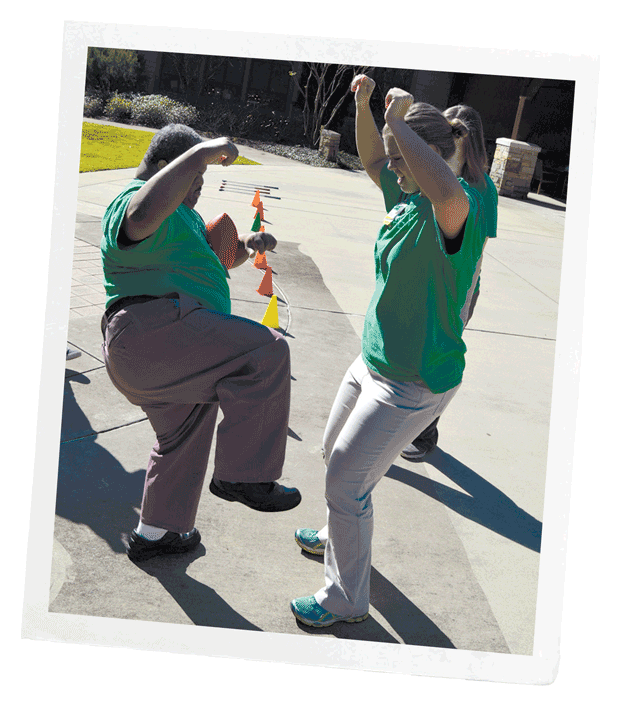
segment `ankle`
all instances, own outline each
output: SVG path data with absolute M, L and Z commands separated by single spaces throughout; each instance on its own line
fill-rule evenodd
M 168 531 L 165 529 L 153 526 L 140 521 L 136 529 L 137 534 L 143 538 L 147 540 L 153 541 L 161 539 Z

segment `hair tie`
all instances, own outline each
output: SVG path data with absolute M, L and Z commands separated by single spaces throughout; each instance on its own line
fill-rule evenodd
M 454 137 L 458 137 L 462 138 L 468 134 L 468 130 L 464 124 L 457 118 L 453 118 L 449 123 Z

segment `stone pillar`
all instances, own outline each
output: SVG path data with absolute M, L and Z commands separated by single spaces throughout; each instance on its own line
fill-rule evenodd
M 335 162 L 338 160 L 338 154 L 340 139 L 340 134 L 336 132 L 322 129 L 320 137 L 319 152 L 323 156 L 328 160 Z
M 529 143 L 506 138 L 498 138 L 496 142 L 496 149 L 490 172 L 490 176 L 496 188 L 499 195 L 524 199 L 530 191 L 530 187 L 540 147 Z

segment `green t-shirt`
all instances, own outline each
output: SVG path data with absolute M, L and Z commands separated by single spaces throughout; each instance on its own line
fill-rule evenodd
M 484 212 L 486 225 L 486 235 L 489 239 L 496 237 L 498 212 L 498 194 L 495 186 L 488 174 L 484 173 L 484 181 L 473 185 L 481 195 L 484 208 Z
M 129 203 L 134 194 L 145 184 L 143 180 L 134 179 L 109 205 L 102 220 L 101 252 L 107 298 L 106 308 L 121 297 L 140 295 L 162 296 L 174 292 L 182 293 L 194 298 L 209 310 L 231 314 L 230 292 L 227 280 L 229 275 L 206 240 L 205 223 L 197 212 L 183 204 L 163 222 L 153 235 L 128 247 L 119 247 L 117 238 Z
M 486 235 L 488 239 L 496 237 L 497 230 L 498 208 L 498 193 L 493 181 L 485 172 L 483 176 L 483 181 L 471 185 L 479 192 L 483 203 L 486 228 Z M 479 291 L 481 276 L 478 273 L 476 287 Z M 466 314 L 468 315 L 468 304 Z
M 369 368 L 389 379 L 400 381 L 423 381 L 432 392 L 439 393 L 449 390 L 461 382 L 465 364 L 466 347 L 462 339 L 463 325 L 461 313 L 469 297 L 486 239 L 486 229 L 483 203 L 478 191 L 461 178 L 459 180 L 469 200 L 469 210 L 459 251 L 452 255 L 447 253 L 443 236 L 436 223 L 430 201 L 419 192 L 409 195 L 402 193 L 392 172 L 384 167 L 381 173 L 381 184 L 388 213 L 375 244 L 376 287 L 366 314 L 362 339 L 362 354 Z

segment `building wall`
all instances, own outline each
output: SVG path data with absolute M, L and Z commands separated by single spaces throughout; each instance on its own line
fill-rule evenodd
M 410 90 L 414 97 L 415 101 L 424 102 L 428 103 L 443 111 L 449 106 L 449 96 L 454 77 L 453 73 L 418 70 L 413 73 L 413 78 Z
M 511 138 L 521 96 L 529 84 L 529 78 L 491 75 L 479 75 L 421 70 L 376 67 L 371 72 L 378 86 L 371 103 L 377 122 L 382 123 L 384 111 L 383 97 L 393 85 L 411 91 L 417 101 L 425 101 L 442 110 L 453 104 L 464 103 L 476 109 L 482 118 L 489 161 L 493 159 L 497 138 Z M 211 77 L 207 93 L 191 95 L 187 100 L 197 102 L 220 96 L 242 101 L 270 102 L 271 108 L 288 114 L 297 98 L 289 78 L 290 62 L 252 58 L 233 58 L 208 58 Z M 536 94 L 524 103 L 517 139 L 541 146 L 540 160 L 544 164 L 559 169 L 567 166 L 570 149 L 574 86 L 574 82 L 543 80 Z M 171 59 L 165 53 L 143 52 L 150 91 L 176 91 L 178 77 Z M 340 146 L 355 151 L 353 132 L 353 101 L 346 101 L 334 128 L 344 135 Z

